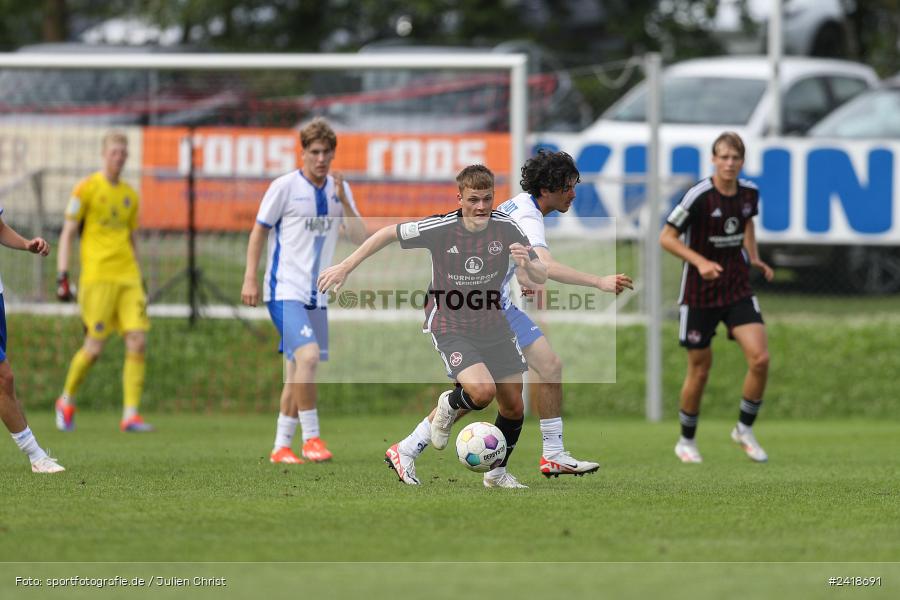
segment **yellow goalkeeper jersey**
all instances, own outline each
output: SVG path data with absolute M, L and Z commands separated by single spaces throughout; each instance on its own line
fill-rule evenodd
M 138 226 L 139 197 L 131 186 L 121 180 L 113 186 L 101 172 L 96 172 L 81 181 L 75 186 L 65 214 L 67 220 L 81 222 L 81 285 L 97 281 L 116 282 L 141 282 L 141 277 L 131 241 L 131 234 Z

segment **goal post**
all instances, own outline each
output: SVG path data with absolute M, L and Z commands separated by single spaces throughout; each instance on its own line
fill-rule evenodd
M 357 54 L 335 53 L 311 54 L 257 54 L 253 53 L 205 54 L 174 53 L 168 54 L 52 54 L 0 53 L 0 69 L 108 69 L 238 71 L 265 70 L 359 70 L 412 69 L 417 70 L 440 69 L 456 69 L 470 71 L 488 71 L 505 70 L 509 71 L 510 159 L 510 173 L 517 173 L 526 156 L 528 90 L 527 85 L 527 54 L 474 53 L 462 55 L 442 53 L 400 54 Z M 514 176 L 511 180 L 512 190 L 519 186 Z
M 405 131 L 385 123 L 375 132 L 342 128 L 328 113 L 339 139 L 335 169 L 345 173 L 365 218 L 426 216 L 453 203 L 457 170 L 472 162 L 485 162 L 497 175 L 497 195 L 506 198 L 518 192 L 519 171 L 526 157 L 530 83 L 526 55 L 473 52 L 406 54 L 151 54 L 118 52 L 70 54 L 0 53 L 0 84 L 23 80 L 12 75 L 34 74 L 44 95 L 32 102 L 4 92 L 0 101 L 0 200 L 4 220 L 25 235 L 44 235 L 56 250 L 65 205 L 76 182 L 101 168 L 100 139 L 112 128 L 128 136 L 130 156 L 122 176 L 141 194 L 140 265 L 151 295 L 193 264 L 185 254 L 189 177 L 194 166 L 197 190 L 197 268 L 235 303 L 239 303 L 247 236 L 265 189 L 273 179 L 300 166 L 297 127 L 328 107 L 346 102 L 393 101 L 407 89 L 350 94 L 329 87 L 321 96 L 312 86 L 320 73 L 351 75 L 359 80 L 374 73 L 412 71 L 429 75 L 429 84 L 415 88 L 438 96 L 431 103 L 466 101 L 478 90 L 489 90 L 493 120 L 485 130 L 467 122 L 468 130 L 444 124 L 426 133 Z M 183 319 L 192 315 L 187 292 L 195 279 L 188 277 L 167 289 L 165 297 L 147 307 L 152 323 L 146 395 L 151 406 L 171 410 L 203 408 L 257 410 L 277 405 L 282 368 L 274 353 L 279 343 L 264 308 L 234 310 L 213 295 L 202 298 L 201 316 L 224 317 L 203 320 L 197 342 L 183 335 Z M 16 344 L 16 358 L 42 367 L 24 370 L 18 382 L 22 396 L 40 403 L 57 395 L 65 375 L 65 367 L 84 336 L 76 306 L 54 301 L 55 254 L 42 261 L 13 252 L 0 252 L 0 270 L 13 331 L 28 331 L 35 344 Z M 113 73 L 120 88 L 140 78 L 149 82 L 138 104 L 123 92 L 102 106 L 77 106 L 75 93 L 60 82 L 59 73 L 77 75 L 91 83 Z M 231 81 L 256 87 L 254 100 L 231 110 L 268 112 L 265 119 L 215 112 L 219 102 L 228 103 Z M 82 394 L 98 407 L 117 405 L 118 397 L 100 374 L 89 379 Z M 218 93 L 172 97 L 161 82 L 176 73 L 192 92 L 207 85 Z M 262 340 L 246 335 L 235 316 L 259 323 Z M 460 109 L 481 118 L 481 97 Z M 208 344 L 210 336 L 220 351 L 210 352 L 193 344 Z M 398 170 L 398 151 L 404 158 L 405 172 Z M 285 106 L 281 119 L 270 115 Z

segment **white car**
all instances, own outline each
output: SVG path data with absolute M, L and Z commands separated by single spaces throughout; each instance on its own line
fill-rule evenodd
M 662 90 L 663 136 L 682 137 L 686 136 L 697 137 L 705 133 L 714 138 L 722 130 L 731 129 L 747 137 L 758 137 L 768 133 L 770 112 L 772 104 L 768 89 L 770 66 L 766 56 L 730 56 L 690 60 L 674 64 L 664 70 Z M 843 60 L 790 57 L 784 57 L 780 66 L 780 83 L 782 103 L 782 134 L 801 134 L 832 110 L 858 94 L 878 85 L 878 78 L 872 67 Z M 606 138 L 632 137 L 639 133 L 646 138 L 646 82 L 638 85 L 603 114 L 586 133 L 594 131 Z
M 810 137 L 819 137 L 853 139 L 889 139 L 900 140 L 900 76 L 896 76 L 891 79 L 884 81 L 879 89 L 867 91 L 833 112 L 813 127 L 808 133 Z

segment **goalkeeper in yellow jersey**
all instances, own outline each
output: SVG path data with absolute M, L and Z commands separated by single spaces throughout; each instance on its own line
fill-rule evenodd
M 102 144 L 103 169 L 80 181 L 75 187 L 66 210 L 57 259 L 58 275 L 57 297 L 68 302 L 73 296 L 68 274 L 69 256 L 73 237 L 81 231 L 81 268 L 78 299 L 86 336 L 83 345 L 73 357 L 66 377 L 63 392 L 56 403 L 56 423 L 59 430 L 68 431 L 74 430 L 75 396 L 87 373 L 98 358 L 109 335 L 116 330 L 124 336 L 126 350 L 123 374 L 124 410 L 120 427 L 123 432 L 151 432 L 153 427 L 144 422 L 138 411 L 144 384 L 146 335 L 149 325 L 146 309 L 147 301 L 136 256 L 135 230 L 138 224 L 139 200 L 135 190 L 119 178 L 128 156 L 127 139 L 123 133 L 111 132 L 104 136 Z

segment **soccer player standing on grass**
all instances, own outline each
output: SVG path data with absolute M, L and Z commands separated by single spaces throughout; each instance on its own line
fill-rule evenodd
M 660 237 L 660 243 L 664 249 L 685 261 L 681 285 L 679 339 L 688 352 L 688 368 L 681 392 L 680 409 L 681 437 L 675 447 L 675 453 L 684 463 L 701 463 L 702 459 L 695 442 L 701 399 L 712 363 L 711 341 L 720 320 L 725 323 L 730 338 L 738 342 L 747 360 L 748 368 L 743 385 L 739 419 L 731 435 L 753 461 L 766 462 L 767 455 L 754 436 L 752 427 L 760 408 L 767 379 L 769 360 L 766 331 L 758 302 L 749 284 L 749 266 L 760 269 L 767 281 L 773 279 L 773 270 L 759 258 L 753 219 L 758 212 L 758 188 L 751 182 L 738 178 L 744 161 L 745 147 L 737 133 L 723 132 L 712 145 L 713 176 L 694 184 L 670 213 Z
M 368 257 L 398 239 L 403 249 L 423 248 L 431 251 L 432 277 L 427 296 L 423 332 L 430 334 L 449 376 L 457 382 L 456 388 L 441 393 L 437 406 L 417 429 L 427 430 L 431 443 L 439 450 L 446 447 L 453 424 L 460 410 L 482 410 L 496 396 L 499 408 L 495 423 L 506 437 L 508 452 L 502 464 L 484 475 L 484 487 L 525 488 L 505 468 L 519 437 L 524 419 L 522 395 L 522 373 L 528 368 L 517 341 L 503 313 L 502 298 L 503 283 L 511 261 L 535 283 L 546 281 L 546 270 L 522 231 L 508 215 L 492 210 L 494 198 L 494 177 L 490 170 L 480 164 L 464 168 L 457 177 L 459 210 L 381 229 L 345 260 L 321 273 L 318 286 L 322 293 L 333 287 L 337 291 L 352 271 Z M 407 471 L 391 457 L 389 448 L 386 461 L 406 484 L 419 485 L 414 470 Z
M 575 186 L 581 177 L 572 158 L 565 152 L 540 151 L 537 155 L 529 159 L 522 168 L 521 186 L 525 191 L 500 205 L 497 210 L 508 214 L 525 234 L 536 254 L 547 267 L 548 278 L 559 282 L 590 287 L 617 294 L 633 287 L 632 280 L 624 274 L 611 275 L 603 277 L 579 271 L 556 261 L 551 254 L 545 237 L 544 216 L 554 211 L 567 212 L 575 196 Z M 562 397 L 562 363 L 539 327 L 510 301 L 509 282 L 516 269 L 510 269 L 505 277 L 503 298 L 504 314 L 525 356 L 529 369 L 529 387 L 537 402 L 543 446 L 539 469 L 544 476 L 581 475 L 598 471 L 599 463 L 576 459 L 564 449 L 561 409 Z M 414 461 L 430 443 L 429 429 L 424 422 L 402 441 L 388 449 L 386 456 L 396 463 L 395 471 L 415 473 Z
M 64 467 L 60 465 L 41 448 L 27 423 L 23 410 L 16 396 L 12 369 L 6 355 L 7 333 L 2 279 L 0 282 L 0 417 L 17 445 L 29 457 L 33 473 L 54 473 L 64 471 Z M 49 254 L 49 244 L 42 238 L 25 239 L 0 219 L 0 244 L 9 248 L 24 250 L 45 257 Z M 4 211 L 0 207 L 0 215 Z
M 99 357 L 110 334 L 115 330 L 123 335 L 126 349 L 123 373 L 124 406 L 120 429 L 127 432 L 152 432 L 152 426 L 144 422 L 138 411 L 144 386 L 146 334 L 150 327 L 146 309 L 147 301 L 138 264 L 135 234 L 138 224 L 139 196 L 120 176 L 128 156 L 127 137 L 118 131 L 105 134 L 102 143 L 103 169 L 80 181 L 75 187 L 66 210 L 57 259 L 58 275 L 57 297 L 68 302 L 73 296 L 68 277 L 68 268 L 71 243 L 77 232 L 81 231 L 81 269 L 78 299 L 86 334 L 83 346 L 76 352 L 69 367 L 62 394 L 56 402 L 56 425 L 62 431 L 74 430 L 75 396 L 91 367 Z
M 282 176 L 272 182 L 261 202 L 257 217 L 249 238 L 244 279 L 241 295 L 243 304 L 256 307 L 260 299 L 257 270 L 263 244 L 268 240 L 267 262 L 263 291 L 263 300 L 281 337 L 279 351 L 285 354 L 286 379 L 282 390 L 274 447 L 269 460 L 274 463 L 298 464 L 304 462 L 290 447 L 299 422 L 302 430 L 302 457 L 314 462 L 330 461 L 332 454 L 320 437 L 315 376 L 319 361 L 328 360 L 328 331 L 326 297 L 317 294 L 316 283 L 320 270 L 331 264 L 340 227 L 344 225 L 351 240 L 359 245 L 367 236 L 349 186 L 339 174 L 329 175 L 337 144 L 336 134 L 324 119 L 315 119 L 300 130 L 303 168 Z

